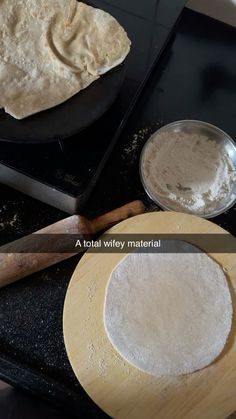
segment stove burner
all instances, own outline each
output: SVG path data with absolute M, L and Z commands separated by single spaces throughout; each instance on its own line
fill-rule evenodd
M 69 101 L 51 111 L 57 115 L 56 121 L 51 121 L 48 126 L 50 111 L 45 111 L 46 123 L 42 121 L 37 131 L 37 136 L 35 129 L 32 136 L 27 138 L 41 140 L 39 144 L 14 144 L 6 142 L 0 142 L 0 181 L 29 195 L 69 213 L 75 213 L 84 205 L 112 151 L 127 119 L 127 110 L 132 108 L 137 98 L 137 94 L 143 86 L 145 76 L 153 63 L 160 55 L 171 36 L 174 25 L 184 5 L 184 0 L 178 2 L 168 14 L 166 0 L 150 3 L 145 6 L 145 13 L 137 12 L 136 5 L 133 12 L 130 4 L 126 4 L 127 10 L 114 6 L 114 0 L 110 3 L 98 1 L 93 3 L 114 15 L 124 27 L 132 41 L 132 47 L 126 63 L 126 71 L 125 78 L 117 98 L 113 104 L 102 117 L 89 127 L 77 134 L 72 135 L 75 130 L 74 122 L 78 114 L 70 115 Z M 55 127 L 57 123 L 61 124 L 60 108 L 64 106 L 68 107 L 68 120 L 64 121 L 64 135 L 60 135 Z M 124 67 L 121 66 L 122 70 L 112 70 L 117 72 L 117 86 L 122 80 Z M 49 126 L 54 143 L 42 144 L 43 139 L 47 138 L 49 131 Z M 42 118 L 43 113 L 35 115 L 32 119 Z M 109 96 L 111 101 L 110 93 L 107 88 L 104 94 Z M 12 138 L 17 131 L 16 126 L 11 134 Z M 24 120 L 15 122 L 24 126 Z M 22 130 L 18 137 L 22 138 Z M 64 136 L 69 136 L 65 141 Z M 110 78 L 112 74 L 107 73 Z M 72 97 L 72 101 L 77 99 Z

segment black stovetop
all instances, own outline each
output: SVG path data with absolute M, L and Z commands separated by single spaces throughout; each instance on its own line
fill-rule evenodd
M 185 119 L 199 119 L 215 124 L 236 138 L 235 107 L 236 30 L 226 25 L 185 9 L 176 30 L 176 37 L 163 55 L 119 141 L 114 149 L 106 166 L 83 212 L 87 216 L 92 216 L 109 210 L 137 198 L 143 199 L 150 210 L 157 209 L 147 198 L 139 179 L 138 162 L 141 149 L 149 135 L 160 126 L 171 121 Z M 74 376 L 65 352 L 62 329 L 62 314 L 65 295 L 70 277 L 80 257 L 76 257 L 0 290 L 0 378 L 26 389 L 83 418 L 98 418 L 107 417 L 87 396 Z M 66 214 L 11 189 L 1 185 L 1 198 L 0 223 L 1 235 L 9 233 L 25 234 L 63 218 Z M 231 208 L 228 212 L 211 220 L 235 234 L 236 230 L 235 219 L 235 208 Z M 172 2 L 168 2 L 171 9 Z
M 126 75 L 123 85 L 115 102 L 108 112 L 88 129 L 65 140 L 59 138 L 57 142 L 49 144 L 34 145 L 12 144 L 0 142 L 0 181 L 21 191 L 73 214 L 84 205 L 110 154 L 115 143 L 113 137 L 127 110 L 140 84 L 153 61 L 159 56 L 171 34 L 175 22 L 185 2 L 179 0 L 170 6 L 170 2 L 150 0 L 146 2 L 131 0 L 127 1 L 115 0 L 106 1 L 94 0 L 93 4 L 109 12 L 119 20 L 126 30 L 132 42 L 131 51 L 126 61 Z

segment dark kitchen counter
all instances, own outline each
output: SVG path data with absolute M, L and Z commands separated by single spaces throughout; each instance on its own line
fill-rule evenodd
M 150 210 L 158 208 L 146 197 L 139 179 L 138 168 L 138 159 L 143 145 L 150 134 L 163 124 L 179 119 L 199 119 L 215 124 L 236 139 L 236 77 L 234 69 L 236 68 L 236 29 L 186 9 L 176 29 L 176 35 L 164 53 L 114 151 L 89 201 L 83 211 L 84 215 L 91 217 L 114 208 L 134 199 L 143 199 Z M 71 259 L 0 290 L 0 378 L 40 396 L 82 418 L 98 418 L 107 417 L 89 398 L 79 384 L 72 371 L 65 352 L 62 330 L 62 313 L 65 294 L 72 273 L 80 257 L 75 257 Z M 2 185 L 1 184 L 0 231 L 1 242 L 6 241 L 10 235 L 25 235 L 68 215 Z M 236 231 L 235 207 L 213 220 L 234 235 Z M 164 27 L 169 22 L 163 22 Z

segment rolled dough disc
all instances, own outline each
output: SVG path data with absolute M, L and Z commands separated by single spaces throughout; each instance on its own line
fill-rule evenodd
M 130 41 L 123 27 L 108 13 L 75 0 L 0 0 L 0 84 L 1 88 L 0 103 L 0 108 L 5 108 L 5 111 L 17 119 L 21 119 L 47 109 L 59 105 L 87 87 L 105 73 L 123 62 L 130 49 Z
M 231 328 L 232 320 L 232 301 L 225 275 L 220 266 L 204 253 L 200 251 L 196 253 L 132 253 L 126 256 L 115 268 L 111 274 L 106 291 L 104 311 L 104 323 L 107 334 L 111 342 L 121 356 L 138 368 L 155 376 L 176 375 L 191 373 L 208 365 L 220 354 L 224 347 Z M 191 249 L 192 245 L 185 244 Z

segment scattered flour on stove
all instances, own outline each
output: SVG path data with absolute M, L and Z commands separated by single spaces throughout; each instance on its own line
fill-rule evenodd
M 130 162 L 128 163 L 133 163 L 136 161 L 137 155 L 139 149 L 142 144 L 142 139 L 143 141 L 148 133 L 150 136 L 150 127 L 140 129 L 137 133 L 134 134 L 129 138 L 127 143 L 124 148 L 121 156 L 123 160 L 127 160 Z
M 183 133 L 164 133 L 154 134 L 145 152 L 142 169 L 145 178 L 148 186 L 153 196 L 157 196 L 162 203 L 167 205 L 174 201 L 179 209 L 183 209 L 188 212 L 201 213 L 206 213 L 214 208 L 217 202 L 227 197 L 232 192 L 232 185 L 236 178 L 236 171 L 228 155 L 222 151 L 221 147 L 214 140 L 209 140 L 206 136 L 197 134 L 188 134 Z
M 3 221 L 5 222 L 0 222 L 0 230 L 4 230 L 6 228 L 11 227 L 15 227 L 16 224 L 18 220 L 18 214 L 14 214 L 14 216 L 10 219 Z

